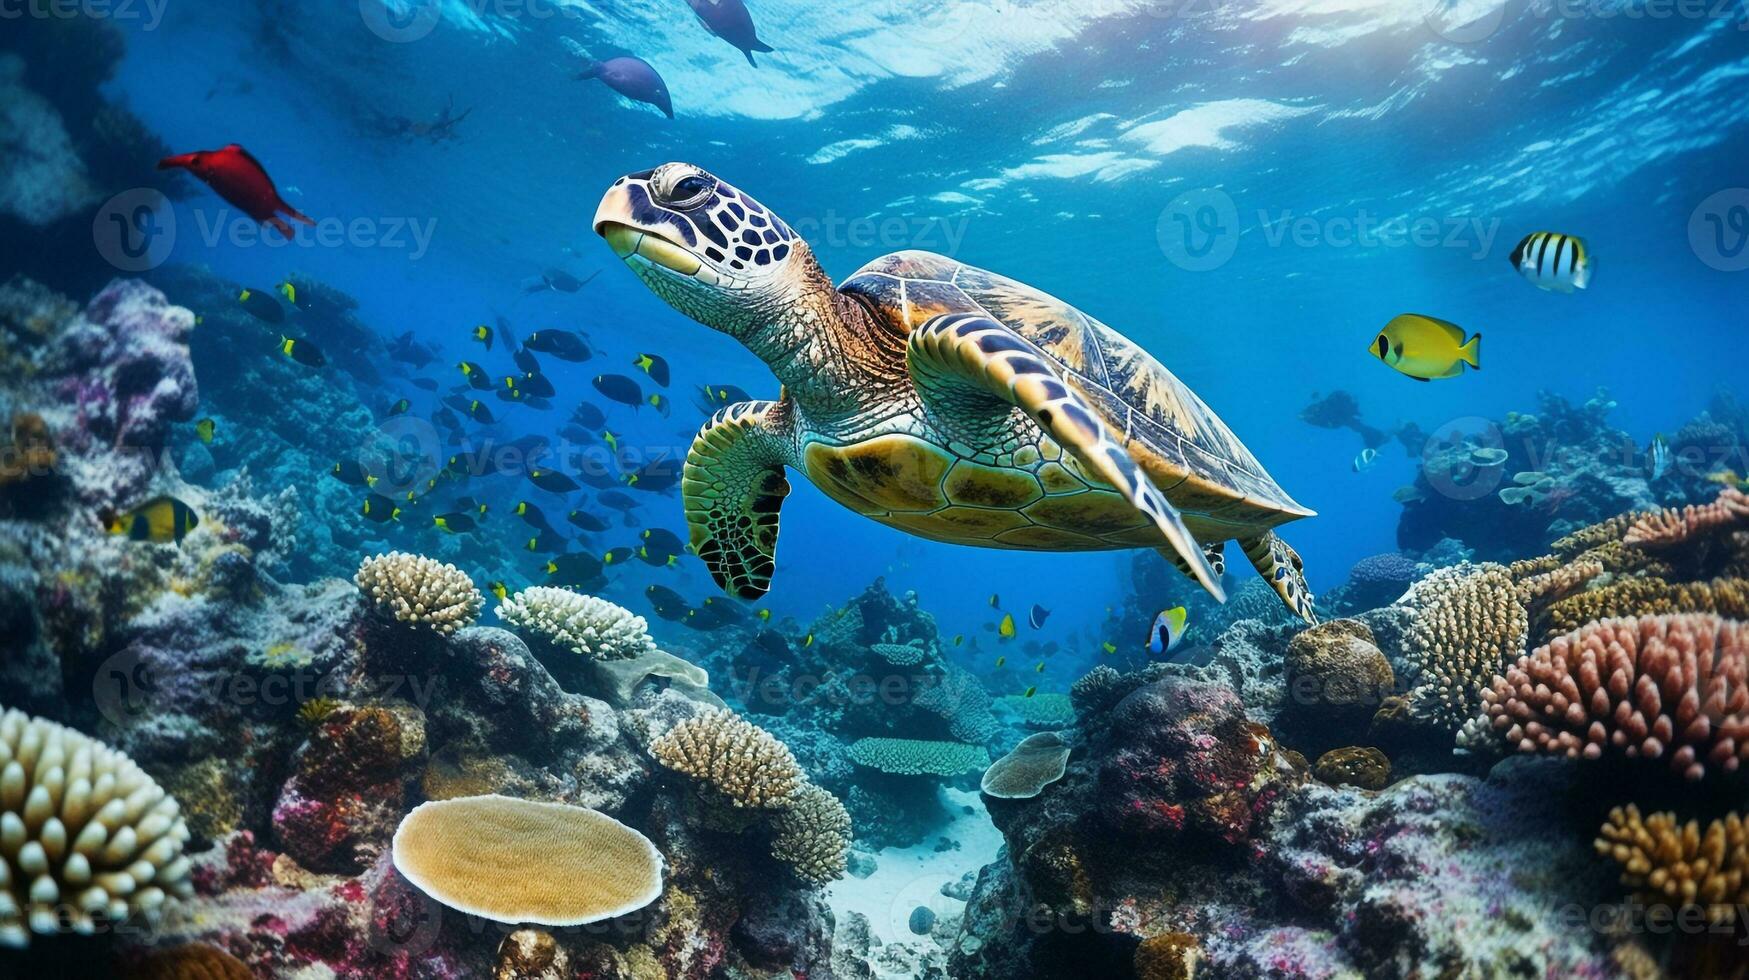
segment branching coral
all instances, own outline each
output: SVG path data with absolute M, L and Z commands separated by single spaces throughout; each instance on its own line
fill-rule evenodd
M 1576 594 L 1552 603 L 1545 612 L 1543 620 L 1550 636 L 1573 631 L 1585 625 L 1602 619 L 1673 613 L 1715 613 L 1728 618 L 1749 619 L 1749 583 L 1742 579 L 1720 579 L 1709 582 L 1673 583 L 1650 576 L 1623 579 L 1605 586 Z
M 789 796 L 787 807 L 773 817 L 774 834 L 771 846 L 772 856 L 788 864 L 799 878 L 810 884 L 823 885 L 842 878 L 846 872 L 848 852 L 852 841 L 852 824 L 848 811 L 833 794 L 811 783 L 804 783 Z
M 472 624 L 483 606 L 483 598 L 468 576 L 457 567 L 417 555 L 401 552 L 392 552 L 365 559 L 353 579 L 378 610 L 403 623 L 429 628 L 445 636 Z
M 1411 715 L 1455 732 L 1480 708 L 1481 692 L 1496 674 L 1523 650 L 1529 626 L 1528 613 L 1518 599 L 1517 585 L 1503 566 L 1490 564 L 1441 569 L 1416 585 L 1406 601 L 1416 616 L 1405 637 L 1405 655 L 1417 672 L 1409 699 Z
M 1749 625 L 1699 613 L 1602 621 L 1560 637 L 1522 658 L 1483 694 L 1484 709 L 1496 730 L 1521 751 L 1599 758 L 1607 751 L 1652 759 L 1668 758 L 1671 768 L 1691 780 L 1701 779 L 1708 767 L 1734 772 L 1749 753 Z
M 429 896 L 454 909 L 497 922 L 558 926 L 581 925 L 629 913 L 654 901 L 663 891 L 662 855 L 644 834 L 604 814 L 578 806 L 489 795 L 428 802 L 408 813 L 395 832 L 392 852 L 395 869 Z
M 581 656 L 597 659 L 621 659 L 638 657 L 656 649 L 644 618 L 606 600 L 558 588 L 535 586 L 519 592 L 499 605 L 496 610 L 498 617 L 513 626 L 531 631 L 559 646 L 573 651 Z
M 1725 487 L 1712 503 L 1688 506 L 1679 510 L 1674 508 L 1638 517 L 1622 539 L 1627 544 L 1641 548 L 1658 549 L 1676 547 L 1699 537 L 1712 534 L 1719 529 L 1749 522 L 1749 495 L 1733 487 Z
M 787 746 L 762 729 L 728 710 L 711 710 L 682 722 L 652 742 L 650 752 L 664 767 L 690 777 L 714 790 L 737 808 L 780 809 L 790 804 L 792 795 L 803 783 L 802 771 Z
M 988 753 L 982 746 L 955 742 L 872 737 L 860 739 L 850 745 L 847 753 L 854 762 L 889 774 L 955 776 L 984 769 L 989 763 Z
M 1738 909 L 1749 902 L 1749 829 L 1741 815 L 1733 813 L 1708 825 L 1703 831 L 1696 820 L 1679 826 L 1673 813 L 1655 813 L 1643 818 L 1635 805 L 1612 810 L 1595 843 L 1598 852 L 1622 865 L 1622 884 L 1634 889 L 1642 901 L 1679 907 L 1698 906 L 1706 910 L 1711 922 L 1735 921 Z
M 124 754 L 71 729 L 12 710 L 0 717 L 0 946 L 26 947 L 30 934 L 94 933 L 102 920 L 117 924 L 137 912 L 154 923 L 169 899 L 192 895 L 189 861 L 181 853 L 190 835 L 176 801 Z

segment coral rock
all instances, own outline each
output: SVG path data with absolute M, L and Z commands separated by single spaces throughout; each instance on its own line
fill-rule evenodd
M 567 980 L 571 977 L 568 955 L 563 947 L 559 946 L 551 934 L 537 929 L 519 929 L 504 938 L 500 945 L 492 980 Z
M 1381 751 L 1371 747 L 1349 747 L 1332 750 L 1319 757 L 1314 768 L 1314 773 L 1319 780 L 1331 785 L 1349 785 L 1368 790 L 1382 790 L 1389 782 L 1391 771 L 1390 759 Z
M 355 582 L 380 611 L 405 624 L 428 628 L 445 636 L 470 625 L 477 619 L 483 605 L 483 597 L 466 574 L 454 566 L 409 553 L 393 552 L 365 559 L 356 573 Z

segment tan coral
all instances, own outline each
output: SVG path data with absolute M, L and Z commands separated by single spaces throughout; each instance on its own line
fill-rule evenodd
M 123 753 L 74 730 L 12 709 L 0 716 L 0 946 L 27 947 L 31 935 L 94 934 L 103 923 L 119 923 L 136 914 L 154 924 L 170 900 L 191 896 L 190 862 L 181 852 L 190 835 L 176 801 Z
M 653 843 L 640 832 L 600 812 L 576 806 L 489 795 L 423 803 L 405 816 L 394 834 L 392 853 L 395 870 L 426 894 L 450 908 L 496 922 L 553 926 L 582 925 L 623 915 L 646 906 L 663 891 L 663 859 Z
M 1529 628 L 1529 614 L 1519 599 L 1517 584 L 1502 565 L 1486 564 L 1479 566 L 1462 565 L 1437 571 L 1416 585 L 1405 599 L 1415 618 L 1405 635 L 1405 657 L 1416 670 L 1409 698 L 1410 716 L 1456 732 L 1481 706 L 1481 693 L 1499 672 L 1523 651 Z
M 1185 933 L 1174 932 L 1145 938 L 1137 947 L 1133 956 L 1134 973 L 1138 980 L 1194 980 L 1197 965 L 1202 956 L 1201 944 L 1195 936 Z
M 824 885 L 842 878 L 846 874 L 848 854 L 852 841 L 852 823 L 848 811 L 833 794 L 811 783 L 804 783 L 791 796 L 787 806 L 773 818 L 772 856 L 790 866 L 799 879 L 812 885 Z
M 393 552 L 364 559 L 353 580 L 380 612 L 408 625 L 427 628 L 445 636 L 474 623 L 483 607 L 483 597 L 466 574 L 455 566 L 410 553 Z
M 1623 537 L 1625 544 L 1648 549 L 1662 549 L 1676 547 L 1698 537 L 1709 535 L 1723 528 L 1749 522 L 1749 495 L 1734 487 L 1726 486 L 1712 503 L 1670 509 L 1638 517 Z
M 1640 899 L 1649 904 L 1705 908 L 1712 923 L 1735 921 L 1738 909 L 1749 903 L 1749 826 L 1740 814 L 1732 813 L 1710 823 L 1703 831 L 1696 820 L 1679 825 L 1673 813 L 1655 813 L 1643 818 L 1635 805 L 1613 809 L 1594 844 L 1599 854 L 1611 858 L 1622 866 L 1621 883 L 1635 890 Z
M 769 733 L 728 710 L 710 710 L 683 721 L 651 743 L 651 754 L 665 767 L 693 778 L 728 800 L 734 807 L 756 809 L 781 809 L 792 804 L 791 795 L 803 784 L 802 772 L 789 748 Z
M 1730 618 L 1749 619 L 1749 583 L 1741 579 L 1718 579 L 1710 582 L 1670 583 L 1661 578 L 1649 576 L 1623 579 L 1605 586 L 1566 597 L 1549 605 L 1544 612 L 1542 622 L 1549 637 L 1569 632 L 1603 619 L 1674 613 L 1714 613 Z
M 1692 781 L 1702 778 L 1709 767 L 1732 773 L 1749 753 L 1749 625 L 1709 615 L 1688 614 L 1605 620 L 1560 637 L 1519 660 L 1483 694 L 1484 709 L 1497 732 L 1520 751 L 1596 759 L 1608 752 L 1650 759 L 1667 759 L 1671 768 Z

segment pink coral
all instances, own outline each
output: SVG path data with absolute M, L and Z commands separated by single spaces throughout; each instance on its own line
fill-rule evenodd
M 1749 495 L 1734 487 L 1726 487 L 1712 503 L 1701 505 L 1690 505 L 1679 510 L 1674 508 L 1641 516 L 1626 533 L 1623 540 L 1627 544 L 1645 548 L 1667 548 L 1676 546 L 1720 528 L 1749 521 Z
M 1709 765 L 1731 772 L 1749 752 L 1749 625 L 1712 615 L 1682 614 L 1601 621 L 1565 635 L 1523 657 L 1483 693 L 1484 709 L 1495 729 L 1520 750 L 1596 759 L 1611 750 L 1633 757 L 1668 758 L 1672 769 L 1692 780 L 1701 779 Z

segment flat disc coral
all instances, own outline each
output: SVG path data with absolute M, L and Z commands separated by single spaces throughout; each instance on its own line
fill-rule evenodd
M 491 795 L 427 802 L 405 816 L 394 836 L 392 853 L 395 869 L 432 898 L 456 910 L 498 922 L 566 926 L 582 925 L 634 912 L 662 895 L 664 861 L 654 844 L 640 832 L 600 812 L 570 805 Z

